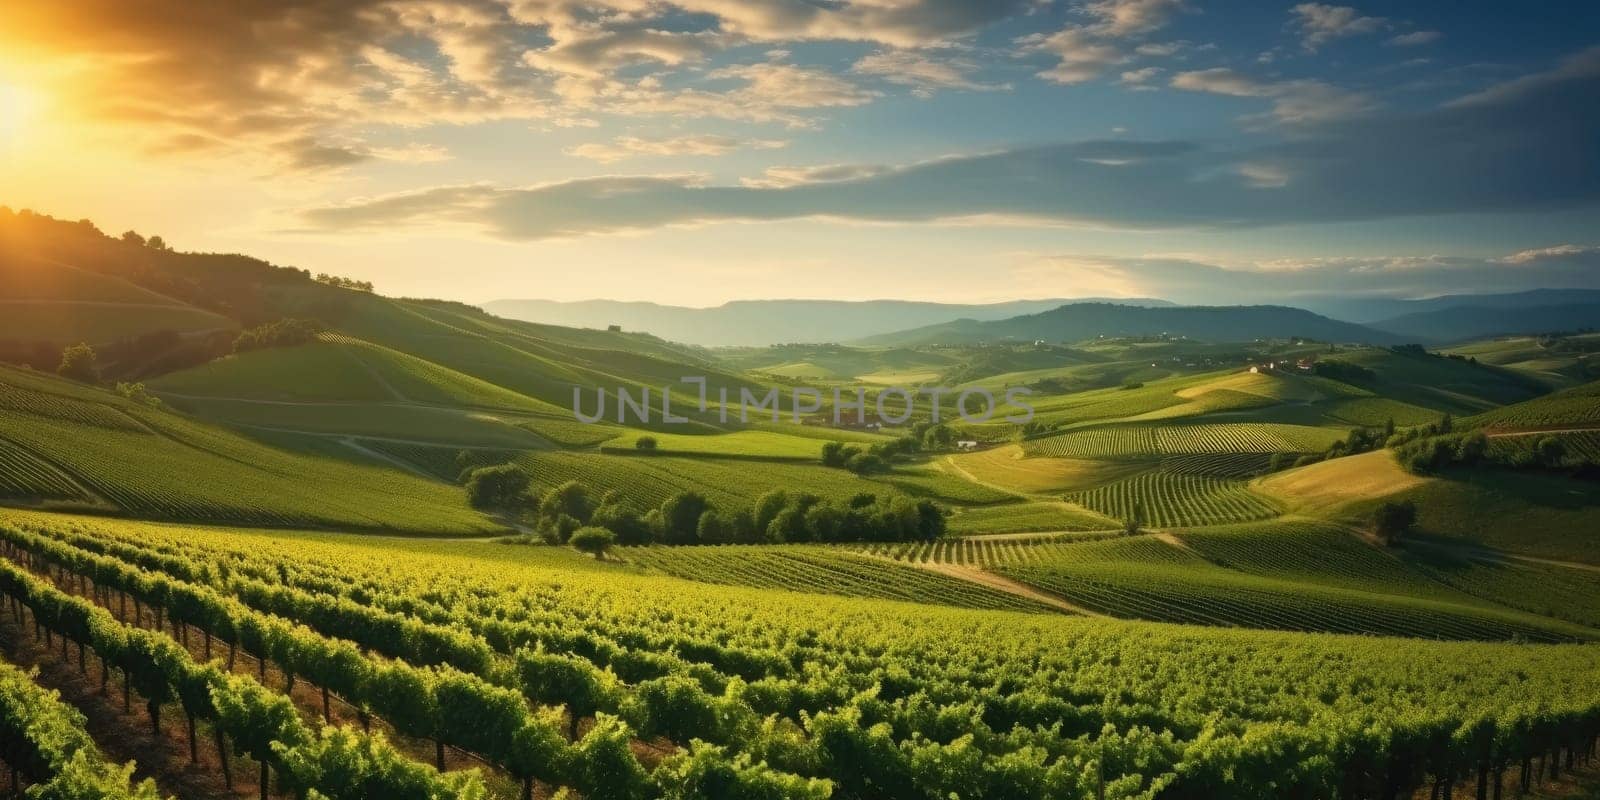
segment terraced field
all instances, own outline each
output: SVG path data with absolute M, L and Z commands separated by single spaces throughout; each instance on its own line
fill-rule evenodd
M 1283 510 L 1271 500 L 1250 490 L 1243 482 L 1203 475 L 1171 473 L 1159 470 L 1153 470 L 1102 487 L 1066 495 L 1067 500 L 1114 519 L 1131 519 L 1137 517 L 1143 524 L 1156 527 L 1209 525 L 1271 518 Z
M 626 561 L 662 574 L 709 583 L 978 608 L 1044 612 L 1047 608 L 1022 598 L 955 578 L 833 548 L 802 546 L 726 545 L 690 547 L 641 547 L 624 549 L 622 556 Z

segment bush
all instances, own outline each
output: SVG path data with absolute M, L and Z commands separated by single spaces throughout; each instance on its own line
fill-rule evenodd
M 589 554 L 600 560 L 604 560 L 606 553 L 616 544 L 617 538 L 613 532 L 605 528 L 596 526 L 586 526 L 578 529 L 572 533 L 568 540 L 569 544 L 578 551 Z
M 234 353 L 241 353 L 257 349 L 300 346 L 314 341 L 325 327 L 319 322 L 311 320 L 286 318 L 242 331 L 234 342 Z
M 635 442 L 634 446 L 636 450 L 643 452 L 655 452 L 658 448 L 658 442 L 653 436 L 641 436 Z
M 467 475 L 466 488 L 469 504 L 479 509 L 509 509 L 523 502 L 530 484 L 530 477 L 513 463 L 474 469 Z
M 1376 509 L 1373 520 L 1374 532 L 1383 544 L 1391 546 L 1397 544 L 1410 532 L 1416 521 L 1417 509 L 1413 501 L 1385 502 Z
M 98 383 L 100 376 L 97 355 L 94 349 L 84 342 L 64 348 L 56 371 L 62 377 L 85 383 Z

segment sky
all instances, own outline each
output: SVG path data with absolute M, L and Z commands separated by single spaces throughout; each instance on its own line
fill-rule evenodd
M 1600 4 L 1455 1 L 1341 4 L 1196 0 L 241 0 L 219 4 L 172 0 L 0 0 L 0 204 L 162 237 L 181 250 L 243 252 L 278 263 L 372 281 L 382 293 L 480 302 L 501 298 L 648 300 L 695 307 L 753 298 L 909 299 L 966 302 L 1082 296 L 1152 296 L 1193 303 L 1260 303 L 1330 292 L 1411 297 L 1538 288 L 1600 288 Z

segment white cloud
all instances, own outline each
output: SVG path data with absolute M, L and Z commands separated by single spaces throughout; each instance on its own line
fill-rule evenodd
M 1083 11 L 1098 20 L 1095 27 L 1106 36 L 1122 37 L 1151 32 L 1164 26 L 1173 14 L 1188 10 L 1187 3 L 1182 0 L 1097 0 L 1084 6 Z
M 1263 81 L 1228 68 L 1214 68 L 1205 70 L 1181 72 L 1172 77 L 1171 84 L 1174 88 L 1232 96 L 1269 98 L 1274 102 L 1270 115 L 1279 122 L 1290 124 L 1309 124 L 1349 118 L 1371 111 L 1375 106 L 1367 96 L 1315 80 Z
M 1304 49 L 1314 51 L 1324 44 L 1338 38 L 1377 32 L 1387 26 L 1387 20 L 1382 17 L 1365 16 L 1352 7 L 1310 2 L 1294 6 L 1290 11 L 1295 17 L 1295 24 L 1301 33 Z
M 787 142 L 779 140 L 744 139 L 712 134 L 704 134 L 664 138 L 625 136 L 617 137 L 608 142 L 588 143 L 568 148 L 564 152 L 569 155 L 604 163 L 610 163 L 641 156 L 719 156 L 741 148 L 774 149 L 786 146 Z
M 852 66 L 851 72 L 877 77 L 891 83 L 911 87 L 914 94 L 927 98 L 938 90 L 993 91 L 1010 89 L 1008 84 L 985 83 L 974 79 L 970 76 L 978 70 L 978 65 L 964 58 L 943 56 L 934 57 L 924 53 L 902 50 L 876 52 L 863 57 Z
M 1131 60 L 1118 45 L 1102 39 L 1087 29 L 1080 27 L 1069 27 L 1048 35 L 1038 34 L 1022 38 L 1018 41 L 1026 51 L 1048 53 L 1059 59 L 1055 67 L 1037 73 L 1043 79 L 1062 84 L 1075 84 L 1095 79 L 1110 67 L 1126 63 Z
M 1564 244 L 1549 247 L 1525 250 L 1511 254 L 1499 259 L 1500 262 L 1519 265 L 1536 263 L 1544 261 L 1572 259 L 1600 255 L 1600 245 L 1584 245 Z
M 1119 83 L 1137 90 L 1152 90 L 1157 87 L 1150 86 L 1148 83 L 1164 71 L 1160 67 L 1146 67 L 1135 70 L 1121 72 Z
M 1418 46 L 1427 44 L 1437 41 L 1443 37 L 1442 32 L 1431 30 L 1422 30 L 1396 36 L 1388 40 L 1387 44 L 1395 46 Z
M 746 178 L 741 181 L 742 185 L 755 188 L 779 188 L 818 183 L 829 183 L 856 180 L 877 176 L 889 172 L 894 168 L 883 165 L 859 164 L 829 164 L 809 166 L 777 166 L 767 168 L 760 178 Z

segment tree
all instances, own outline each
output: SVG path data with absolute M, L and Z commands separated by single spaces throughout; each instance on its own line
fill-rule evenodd
M 849 458 L 845 465 L 850 471 L 863 475 L 888 471 L 889 465 L 880 456 L 870 453 L 856 453 Z
M 658 443 L 655 437 L 649 436 L 641 436 L 635 442 L 635 449 L 642 452 L 655 452 L 658 447 Z
M 576 481 L 566 481 L 545 493 L 539 502 L 538 514 L 541 524 L 550 524 L 565 516 L 576 520 L 581 523 L 588 523 L 591 519 L 596 505 L 585 485 Z
M 150 236 L 146 243 L 149 248 L 161 251 L 168 251 L 171 249 L 161 236 Z
M 705 497 L 695 492 L 682 492 L 670 498 L 661 505 L 660 512 L 663 528 L 663 540 L 669 544 L 693 544 L 697 538 L 699 521 L 710 505 Z
M 573 548 L 581 552 L 589 554 L 600 560 L 604 560 L 606 553 L 616 544 L 617 538 L 613 532 L 605 528 L 596 526 L 585 526 L 572 533 L 568 541 Z
M 720 512 L 714 509 L 708 509 L 700 516 L 697 526 L 696 537 L 701 544 L 718 544 L 731 543 L 734 539 L 734 530 L 732 521 Z
M 829 441 L 822 444 L 820 462 L 825 466 L 836 467 L 843 466 L 844 460 L 843 450 L 844 446 L 842 442 L 836 441 Z
M 1561 466 L 1566 454 L 1565 444 L 1558 438 L 1553 436 L 1540 437 L 1535 446 L 1535 452 L 1540 463 L 1548 467 L 1557 467 Z
M 143 236 L 132 230 L 128 230 L 121 235 L 120 241 L 133 245 L 142 247 L 146 245 L 146 241 Z
M 1417 511 L 1415 503 L 1410 500 L 1384 502 L 1374 513 L 1374 533 L 1387 546 L 1398 544 L 1405 535 L 1409 533 L 1416 521 Z
M 61 359 L 56 371 L 63 377 L 85 383 L 98 383 L 100 375 L 96 352 L 86 342 L 66 347 L 62 352 Z
M 469 474 L 466 483 L 466 489 L 469 502 L 473 507 L 483 509 L 503 509 L 510 508 L 520 503 L 525 496 L 531 481 L 530 476 L 513 463 L 473 469 Z
M 1447 413 L 1442 416 L 1438 424 L 1438 432 L 1446 434 L 1452 432 L 1453 428 L 1453 416 Z
M 592 525 L 606 528 L 615 533 L 620 544 L 627 545 L 637 545 L 648 544 L 652 539 L 651 531 L 638 510 L 626 502 L 619 499 L 603 500 L 601 506 L 595 511 L 590 520 Z

